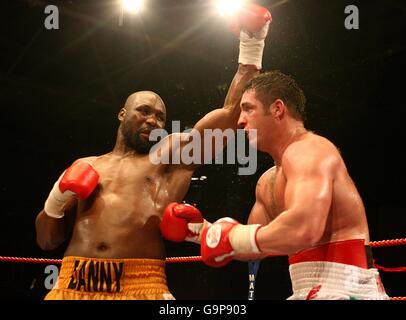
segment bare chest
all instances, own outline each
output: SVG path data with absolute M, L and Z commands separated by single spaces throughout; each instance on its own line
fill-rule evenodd
M 104 161 L 96 162 L 94 165 L 100 176 L 98 188 L 100 193 L 119 194 L 133 193 L 134 194 L 147 192 L 150 193 L 156 193 L 165 183 L 166 176 L 162 171 L 162 167 L 151 164 L 147 159 L 138 159 L 134 160 L 126 159 L 117 160 L 111 159 L 107 159 Z

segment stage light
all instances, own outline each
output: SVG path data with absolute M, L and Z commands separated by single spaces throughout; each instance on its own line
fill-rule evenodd
M 132 13 L 137 13 L 142 9 L 143 5 L 143 0 L 122 0 L 122 6 L 124 11 Z
M 216 6 L 220 15 L 225 16 L 230 16 L 234 14 L 244 5 L 245 1 L 246 0 L 216 0 Z

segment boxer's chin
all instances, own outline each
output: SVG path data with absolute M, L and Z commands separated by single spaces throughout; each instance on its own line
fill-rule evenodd
M 149 135 L 141 134 L 143 133 L 139 133 L 135 135 L 134 143 L 133 144 L 133 148 L 137 153 L 142 154 L 148 154 L 150 151 L 152 147 L 156 142 L 152 141 L 149 140 Z
M 258 145 L 258 138 L 256 137 L 248 136 L 248 142 L 250 146 L 251 147 L 258 150 L 263 151 L 260 149 L 260 145 Z

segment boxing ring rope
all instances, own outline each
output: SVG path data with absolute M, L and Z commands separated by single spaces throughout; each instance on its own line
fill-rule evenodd
M 0 262 L 11 262 L 24 263 L 45 264 L 60 264 L 62 263 L 62 259 L 55 259 L 37 258 L 15 257 L 4 256 L 0 256 Z M 194 262 L 198 262 L 202 261 L 202 260 L 201 256 L 188 256 L 184 257 L 172 257 L 166 258 L 166 263 L 181 263 Z
M 384 247 L 395 246 L 406 245 L 406 240 L 405 238 L 403 239 L 384 240 L 380 241 L 371 241 L 370 244 L 371 248 L 379 248 Z M 377 269 L 386 272 L 406 272 L 406 267 L 400 267 L 390 268 L 384 267 L 376 263 L 374 259 L 374 264 Z
M 384 247 L 391 246 L 395 246 L 406 245 L 406 238 L 402 238 L 400 239 L 385 240 L 379 241 L 371 241 L 369 245 L 373 248 Z
M 61 264 L 62 259 L 31 258 L 23 257 L 18 257 L 0 256 L 0 262 L 30 263 L 39 264 Z M 406 238 L 400 238 L 402 239 L 397 239 L 377 241 L 371 241 L 369 245 L 373 248 L 377 248 L 393 246 L 397 246 L 406 245 Z M 180 263 L 199 262 L 203 261 L 201 256 L 186 256 L 184 257 L 170 257 L 166 258 L 166 263 Z M 406 267 L 387 268 L 377 264 L 373 261 L 376 268 L 382 271 L 387 272 L 406 272 Z M 406 297 L 391 297 L 390 300 L 406 300 Z

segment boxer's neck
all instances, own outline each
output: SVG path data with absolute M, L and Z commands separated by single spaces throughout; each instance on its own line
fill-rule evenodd
M 308 132 L 304 126 L 302 122 L 295 122 L 291 125 L 289 125 L 281 130 L 274 138 L 273 144 L 270 147 L 268 152 L 274 160 L 276 166 L 280 166 L 283 155 L 288 146 L 292 143 L 299 140 L 304 134 Z
M 126 144 L 125 141 L 124 137 L 121 131 L 122 130 L 118 130 L 117 135 L 116 142 L 114 147 L 111 153 L 116 155 L 125 156 L 137 156 L 139 155 L 134 148 L 131 147 Z

